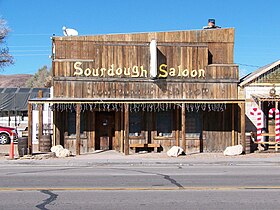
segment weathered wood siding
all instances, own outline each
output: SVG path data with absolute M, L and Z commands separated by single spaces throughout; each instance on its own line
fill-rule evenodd
M 53 75 L 54 97 L 66 99 L 71 103 L 71 99 L 95 99 L 99 101 L 103 99 L 140 99 L 170 100 L 181 99 L 192 100 L 201 99 L 210 101 L 215 99 L 228 100 L 238 99 L 237 86 L 239 77 L 238 72 L 238 66 L 233 64 L 234 29 L 228 29 L 183 31 L 124 34 L 68 37 L 53 37 Z M 128 138 L 130 143 L 156 143 L 161 145 L 164 151 L 174 145 L 185 143 L 189 152 L 212 151 L 221 151 L 231 143 L 232 128 L 231 109 L 221 112 L 205 112 L 200 116 L 201 124 L 201 134 L 198 138 L 186 135 L 186 143 L 182 141 L 181 109 L 173 109 L 172 132 L 170 136 L 159 136 L 156 126 L 156 112 L 147 112 L 143 113 L 145 119 L 139 136 L 129 136 L 128 125 L 129 111 L 119 111 L 115 113 L 115 127 L 113 137 L 113 149 L 127 152 Z M 96 131 L 97 127 L 96 110 L 90 111 L 86 110 L 85 134 L 81 140 L 81 153 L 95 151 Z M 56 130 L 56 137 L 68 147 L 75 147 L 75 142 L 67 137 L 67 125 L 63 120 L 67 118 L 67 114 L 58 111 L 55 118 Z M 150 42 L 153 38 L 157 40 L 157 60 L 158 78 L 154 79 L 150 78 Z M 190 126 L 187 121 L 186 131 Z

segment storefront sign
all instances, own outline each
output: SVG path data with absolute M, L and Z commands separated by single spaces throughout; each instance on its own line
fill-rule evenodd
M 83 69 L 82 66 L 83 62 L 75 62 L 74 65 L 75 73 L 74 71 L 74 76 L 98 77 L 122 77 L 143 78 L 147 78 L 148 76 L 148 70 L 147 70 L 142 66 L 122 67 L 124 68 L 118 67 L 117 67 L 113 64 L 108 68 L 87 68 Z M 159 66 L 158 73 L 158 77 L 161 78 L 174 77 L 197 78 L 205 78 L 205 70 L 201 69 L 197 70 L 191 70 L 185 69 L 180 66 L 174 67 L 170 67 L 166 64 L 162 64 Z

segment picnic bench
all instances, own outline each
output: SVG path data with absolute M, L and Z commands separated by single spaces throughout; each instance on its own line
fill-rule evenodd
M 157 152 L 157 149 L 161 147 L 161 145 L 156 143 L 133 143 L 135 144 L 130 144 L 129 147 L 136 150 L 136 148 L 154 148 L 154 152 Z

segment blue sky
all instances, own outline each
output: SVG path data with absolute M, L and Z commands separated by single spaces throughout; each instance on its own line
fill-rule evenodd
M 14 65 L 4 69 L 0 74 L 11 74 L 26 73 L 33 74 L 44 65 L 51 66 L 51 59 L 48 58 L 51 53 L 51 41 L 50 37 L 54 34 L 58 36 L 63 35 L 62 30 L 62 26 L 66 26 L 78 30 L 80 35 L 88 35 L 114 33 L 121 33 L 200 29 L 207 24 L 208 18 L 216 18 L 216 24 L 222 27 L 235 27 L 235 55 L 234 59 L 235 63 L 240 64 L 240 74 L 241 76 L 256 70 L 258 66 L 263 66 L 276 60 L 280 59 L 280 23 L 279 16 L 280 0 L 268 0 L 264 1 L 258 0 L 237 0 L 233 1 L 221 0 L 198 0 L 194 1 L 186 0 L 107 0 L 106 1 L 88 0 L 0 0 L 0 17 L 6 19 L 11 30 L 9 36 L 6 41 L 12 55 L 14 55 L 16 62 Z

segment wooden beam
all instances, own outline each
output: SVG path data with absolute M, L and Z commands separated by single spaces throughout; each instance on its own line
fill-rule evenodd
M 118 150 L 120 149 L 119 144 L 120 141 L 119 140 L 120 124 L 120 112 L 118 111 L 119 112 L 115 112 L 115 139 L 113 143 L 113 149 Z
M 56 119 L 57 118 L 56 115 L 57 115 L 55 109 L 53 112 L 53 140 L 55 144 L 55 145 L 59 145 L 61 143 L 59 142 L 58 141 L 56 134 L 56 128 L 57 130 L 56 122 L 57 124 Z M 64 146 L 63 144 L 62 146 Z
M 39 104 L 38 107 L 38 149 L 40 152 L 41 148 L 40 147 L 42 139 L 43 131 L 43 104 Z M 38 98 L 42 98 L 43 97 L 43 93 L 42 90 L 39 90 L 38 93 Z
M 92 142 L 92 147 L 94 151 L 95 149 L 95 145 L 96 131 L 96 112 L 95 110 L 92 114 L 92 136 L 91 134 L 92 140 L 91 139 Z
M 81 108 L 81 104 L 77 104 L 76 107 L 76 155 L 80 155 L 80 125 L 81 127 L 80 122 L 81 117 L 80 116 Z
M 184 151 L 185 153 L 186 151 L 186 114 L 185 105 L 183 102 L 182 106 L 181 117 L 182 126 L 181 124 L 182 141 L 182 148 Z
M 125 104 L 124 120 L 124 143 L 125 143 L 124 147 L 124 151 L 125 155 L 129 155 L 129 104 Z
M 243 147 L 244 152 L 245 152 L 246 144 L 245 128 L 245 103 L 239 103 L 240 111 L 240 122 L 241 120 L 240 125 L 241 123 L 240 132 L 241 132 L 240 137 L 241 144 Z
M 32 123 L 33 121 L 32 104 L 28 103 L 28 154 L 31 155 L 32 155 L 32 151 L 33 153 L 32 148 Z
M 232 106 L 231 115 L 231 119 L 232 117 L 231 122 L 232 131 L 231 140 L 231 145 L 234 146 L 235 144 L 235 118 L 234 120 L 235 114 L 235 108 L 234 104 L 230 105 Z
M 175 136 L 176 146 L 180 146 L 179 139 L 179 110 L 177 107 L 175 111 L 176 112 L 175 117 L 176 122 L 175 125 L 176 126 L 175 131 Z
M 120 124 L 121 133 L 120 136 L 120 152 L 123 153 L 124 153 L 124 113 L 123 109 L 124 111 L 124 107 L 122 104 L 122 111 L 120 113 L 121 117 L 120 121 L 121 119 Z
M 8 126 L 10 126 L 11 119 L 10 114 L 10 109 L 8 112 Z

